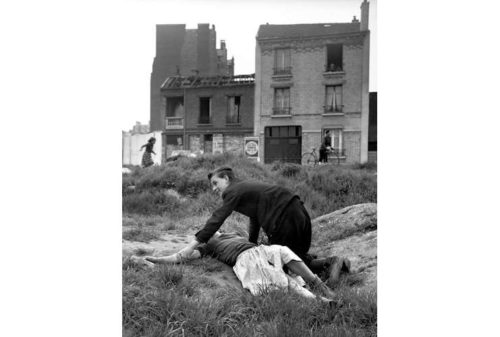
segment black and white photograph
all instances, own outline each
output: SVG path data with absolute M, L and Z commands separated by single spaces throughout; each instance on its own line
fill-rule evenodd
M 152 65 L 149 89 L 149 115 L 144 109 L 122 134 L 123 288 L 123 336 L 377 336 L 377 96 L 372 31 L 376 24 L 376 1 L 345 1 L 235 2 L 214 1 L 204 21 L 194 22 L 186 5 L 176 6 L 176 21 L 161 18 L 143 23 L 155 52 L 148 61 Z M 143 10 L 147 15 L 155 6 L 149 3 Z
M 400 2 L 391 0 L 141 0 L 38 1 L 26 0 L 0 6 L 3 132 L 2 192 L 3 198 L 2 290 L 3 336 L 117 336 L 127 337 L 248 336 L 292 337 L 315 336 L 495 336 L 500 277 L 495 262 L 498 251 L 495 215 L 500 168 L 495 149 L 498 120 L 494 122 L 498 52 L 492 49 L 495 11 L 484 3 L 470 4 L 447 1 Z

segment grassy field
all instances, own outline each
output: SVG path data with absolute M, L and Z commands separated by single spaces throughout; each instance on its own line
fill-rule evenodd
M 376 336 L 377 310 L 376 293 L 360 291 L 352 286 L 356 284 L 356 274 L 343 279 L 336 288 L 335 308 L 319 302 L 306 300 L 276 290 L 255 298 L 239 287 L 222 286 L 210 276 L 219 273 L 227 266 L 214 259 L 206 258 L 183 265 L 167 266 L 151 269 L 133 263 L 128 257 L 123 257 L 123 336 Z M 283 185 L 299 194 L 313 218 L 350 205 L 368 202 L 376 202 L 377 196 L 375 166 L 335 166 L 303 167 L 299 165 L 278 163 L 265 165 L 239 157 L 225 155 L 207 155 L 200 158 L 184 158 L 164 165 L 145 169 L 133 168 L 131 174 L 123 176 L 123 238 L 130 241 L 147 242 L 158 239 L 162 234 L 172 231 L 183 233 L 192 233 L 201 226 L 210 214 L 221 202 L 219 197 L 211 193 L 206 174 L 216 167 L 224 165 L 231 166 L 238 177 Z M 234 213 L 223 226 L 224 231 L 236 231 L 246 234 L 247 217 Z M 136 255 L 149 253 L 136 250 Z

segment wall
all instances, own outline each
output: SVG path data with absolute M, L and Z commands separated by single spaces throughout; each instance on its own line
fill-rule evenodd
M 136 134 L 132 135 L 129 133 L 122 133 L 122 165 L 141 165 L 142 157 L 145 149 L 140 150 L 140 147 L 145 144 L 146 144 L 149 138 L 153 137 L 157 138 L 153 150 L 156 154 L 151 156 L 155 164 L 161 164 L 162 160 L 162 155 L 163 151 L 162 146 L 162 136 L 161 132 L 153 132 L 146 134 Z
M 321 129 L 341 126 L 344 131 L 345 147 L 349 146 L 347 161 L 352 162 L 366 161 L 367 145 L 364 149 L 361 144 L 364 140 L 362 136 L 362 132 L 366 133 L 366 140 L 368 131 L 366 123 L 368 114 L 368 102 L 364 96 L 368 97 L 368 92 L 362 92 L 368 86 L 367 69 L 365 72 L 366 44 L 362 34 L 356 34 L 348 38 L 344 37 L 340 38 L 335 37 L 312 40 L 307 40 L 260 42 L 256 48 L 256 84 L 255 107 L 255 129 L 260 138 L 260 149 L 261 161 L 264 157 L 264 128 L 268 126 L 289 125 L 301 125 L 303 134 L 302 143 L 302 153 L 310 151 L 314 146 L 317 150 L 321 142 Z M 343 84 L 343 114 L 337 115 L 324 115 L 325 85 Z M 330 43 L 343 43 L 344 74 L 334 75 L 325 75 L 326 53 L 326 46 Z M 274 87 L 290 86 L 291 117 L 271 117 L 274 100 Z M 273 49 L 278 47 L 291 47 L 291 54 L 292 76 L 273 76 L 274 56 Z
M 210 28 L 209 24 L 199 24 L 197 29 L 190 29 L 186 30 L 184 24 L 177 25 L 156 25 L 156 52 L 152 68 L 150 86 L 150 115 L 151 131 L 163 130 L 165 126 L 165 112 L 161 107 L 161 102 L 160 87 L 168 76 L 176 76 L 178 69 L 181 76 L 191 76 L 196 74 L 193 70 L 198 70 L 200 76 L 209 76 L 226 73 L 228 69 L 218 69 L 217 64 L 216 33 L 214 28 Z

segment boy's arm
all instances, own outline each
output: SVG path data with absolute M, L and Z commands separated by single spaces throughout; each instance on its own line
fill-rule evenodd
M 195 248 L 199 245 L 202 244 L 195 238 L 185 247 L 178 252 L 179 258 L 183 260 L 190 259 L 191 256 L 194 252 L 196 252 L 201 253 L 197 250 L 195 251 Z M 198 258 L 202 257 L 200 256 L 196 257 Z

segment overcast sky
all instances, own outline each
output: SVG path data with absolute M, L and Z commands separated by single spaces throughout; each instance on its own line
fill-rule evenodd
M 363 0 L 277 0 L 273 1 L 255 0 L 219 0 L 201 1 L 197 0 L 183 1 L 159 0 L 127 0 L 118 9 L 112 23 L 119 26 L 121 38 L 114 50 L 117 59 L 124 63 L 123 67 L 129 80 L 124 97 L 126 104 L 120 106 L 119 126 L 124 130 L 130 129 L 136 120 L 146 124 L 149 120 L 150 75 L 155 51 L 155 24 L 186 24 L 188 28 L 196 28 L 198 23 L 209 23 L 215 25 L 217 36 L 217 47 L 220 47 L 220 40 L 225 40 L 229 58 L 235 57 L 235 74 L 247 74 L 255 72 L 255 39 L 259 25 L 267 23 L 272 24 L 351 22 L 354 16 L 360 19 L 360 6 Z M 376 47 L 377 0 L 371 0 L 370 11 L 371 48 L 370 91 L 376 91 Z

